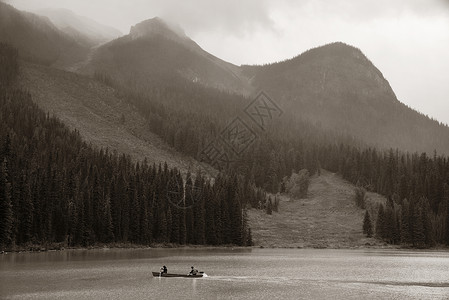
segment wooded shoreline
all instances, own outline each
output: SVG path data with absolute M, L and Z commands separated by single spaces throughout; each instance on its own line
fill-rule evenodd
M 384 250 L 408 250 L 421 252 L 422 251 L 449 251 L 449 247 L 443 245 L 439 245 L 429 248 L 418 248 L 404 245 L 378 244 L 373 244 L 348 247 L 342 246 L 332 247 L 334 246 L 312 247 L 307 246 L 303 247 L 296 246 L 298 247 L 284 245 L 265 247 L 267 246 L 247 246 L 225 245 L 216 246 L 204 245 L 186 245 L 164 244 L 143 245 L 131 244 L 100 244 L 87 247 L 66 247 L 54 244 L 45 246 L 46 245 L 31 245 L 26 247 L 22 246 L 13 248 L 5 249 L 0 250 L 0 254 L 19 253 L 36 253 L 60 251 L 77 250 L 81 251 L 100 250 L 139 250 L 162 249 L 206 249 L 210 250 L 219 249 L 282 249 L 314 249 L 343 250 L 362 250 L 367 249 Z

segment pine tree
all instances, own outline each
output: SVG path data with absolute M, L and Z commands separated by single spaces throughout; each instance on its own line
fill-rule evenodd
M 212 193 L 212 189 L 209 184 L 208 184 L 205 190 L 205 234 L 206 244 L 213 245 L 217 245 L 217 236 L 215 220 L 216 211 L 216 203 L 214 195 Z
M 247 246 L 253 246 L 252 234 L 251 229 L 252 228 L 248 228 L 247 238 L 246 245 Z
M 379 206 L 376 224 L 376 236 L 379 238 L 383 239 L 385 235 L 384 233 L 385 231 L 385 215 L 384 208 L 383 204 L 380 204 Z
M 400 211 L 393 210 L 393 226 L 392 243 L 395 244 L 399 244 L 401 240 L 401 230 L 400 215 Z
M 166 229 L 166 236 L 165 238 L 166 242 L 170 242 L 172 238 L 171 235 L 172 229 L 172 225 L 173 219 L 172 212 L 170 208 L 171 207 L 168 207 L 166 215 L 166 224 L 167 222 Z
M 12 231 L 13 219 L 12 215 L 11 194 L 11 186 L 8 179 L 8 162 L 6 156 L 1 164 L 0 177 L 0 247 L 4 247 L 9 245 L 12 241 Z
M 243 208 L 243 216 L 242 235 L 242 245 L 245 246 L 252 246 L 252 237 L 251 230 L 248 224 L 248 218 L 247 207 Z
M 114 235 L 114 227 L 113 225 L 111 212 L 110 197 L 111 196 L 107 195 L 104 202 L 104 207 L 103 211 L 104 215 L 102 217 L 104 221 L 104 225 L 103 230 L 104 230 L 103 235 L 103 241 L 107 243 L 113 242 L 115 238 Z
M 416 205 L 412 216 L 413 224 L 413 246 L 420 248 L 424 247 L 425 243 L 425 233 L 423 221 L 423 213 L 421 205 Z
M 77 221 L 75 230 L 74 235 L 74 245 L 84 245 L 86 244 L 84 240 L 85 225 L 84 214 L 84 201 L 80 200 L 78 207 L 77 205 L 76 215 L 76 219 Z
M 19 183 L 18 188 L 20 191 L 19 201 L 18 216 L 18 230 L 17 243 L 22 244 L 30 241 L 32 237 L 33 223 L 33 215 L 34 211 L 32 199 L 31 190 L 28 179 L 23 171 Z
M 91 200 L 90 202 L 92 218 L 92 228 L 96 235 L 100 240 L 104 239 L 103 235 L 104 229 L 104 213 L 103 208 L 104 210 L 103 197 L 103 189 L 102 185 L 100 181 L 98 169 L 96 165 L 94 165 L 91 172 L 92 174 L 92 184 L 90 188 Z
M 142 244 L 147 245 L 151 244 L 151 220 L 150 213 L 148 205 L 148 201 L 147 196 L 144 196 L 142 200 L 142 206 L 143 208 L 140 213 L 141 213 L 141 221 L 140 225 L 141 239 Z
M 272 215 L 272 201 L 271 197 L 269 197 L 267 202 L 266 213 L 266 214 L 271 215 Z
M 243 211 L 240 196 L 238 192 L 239 190 L 238 179 L 236 174 L 227 180 L 227 189 L 226 187 L 227 196 L 226 200 L 228 203 L 228 217 L 230 221 L 230 226 L 229 230 L 230 238 L 230 243 L 237 245 L 242 245 L 242 241 Z
M 427 247 L 434 246 L 435 242 L 434 234 L 432 230 L 432 224 L 430 219 L 431 209 L 428 201 L 427 198 L 421 198 L 420 202 L 422 203 L 422 220 L 424 235 L 424 243 Z
M 168 226 L 166 214 L 163 210 L 161 213 L 160 222 L 160 224 L 158 238 L 160 242 L 167 242 L 168 240 L 168 231 L 167 224 Z
M 273 210 L 274 212 L 278 212 L 279 208 L 279 200 L 278 196 L 275 196 L 275 198 L 273 206 Z
M 204 199 L 205 193 L 205 186 L 204 188 L 205 183 L 201 175 L 202 174 L 197 174 L 193 189 L 192 188 L 193 197 L 195 200 L 195 205 L 193 206 L 194 222 L 194 240 L 195 244 L 200 244 L 200 245 L 205 243 L 205 210 L 204 205 L 205 197 Z
M 449 187 L 446 183 L 445 185 L 444 190 L 444 200 L 446 204 L 445 221 L 446 228 L 445 235 L 445 244 L 448 245 L 449 245 Z
M 409 205 L 408 200 L 404 199 L 401 211 L 401 229 L 400 233 L 401 237 L 401 243 L 404 244 L 412 244 L 410 230 L 410 220 Z
M 185 209 L 184 207 L 185 213 L 186 235 L 186 243 L 189 244 L 193 244 L 194 242 L 194 221 L 193 206 L 196 205 L 195 200 L 193 196 L 193 185 L 191 176 L 188 173 L 185 186 Z
M 368 211 L 365 212 L 363 227 L 363 233 L 367 235 L 367 237 L 372 237 L 373 231 L 372 226 L 371 219 L 370 215 Z
M 122 241 L 122 221 L 121 216 L 122 218 L 121 211 L 121 195 L 123 195 L 124 185 L 124 181 L 123 183 L 122 176 L 115 174 L 111 181 L 110 190 L 111 208 L 111 212 L 112 222 L 114 225 L 114 236 L 116 241 Z
M 365 209 L 366 195 L 366 191 L 365 189 L 361 187 L 357 187 L 355 190 L 355 199 L 356 205 L 362 209 Z
M 131 176 L 130 180 L 128 193 L 130 201 L 129 208 L 130 206 L 129 215 L 130 215 L 129 220 L 129 231 L 130 241 L 135 243 L 139 243 L 141 235 L 140 230 L 141 227 L 140 222 L 140 213 L 141 209 L 140 206 L 140 202 L 138 190 L 138 178 L 136 179 L 133 175 L 129 175 Z
M 179 234 L 180 231 L 179 224 L 180 219 L 179 214 L 179 208 L 178 208 L 171 206 L 169 207 L 172 217 L 171 228 L 169 228 L 170 232 L 170 242 L 173 243 L 177 244 L 180 243 Z M 173 209 L 170 208 L 173 207 Z
M 187 236 L 186 217 L 186 209 L 180 209 L 179 212 L 178 217 L 179 215 L 179 225 L 180 223 L 179 232 L 179 244 L 184 245 L 187 243 Z
M 391 203 L 387 201 L 387 204 L 384 210 L 384 225 L 383 234 L 382 238 L 387 242 L 389 243 L 393 243 L 393 234 L 395 230 L 394 210 Z
M 81 240 L 81 245 L 85 247 L 91 245 L 94 240 L 93 241 L 92 222 L 92 212 L 90 207 L 91 199 L 87 184 L 86 184 L 84 188 L 83 201 L 82 224 L 83 232 L 80 234 L 82 235 Z M 87 183 L 87 178 L 86 181 Z
M 120 198 L 119 208 L 121 224 L 121 241 L 125 243 L 129 241 L 130 233 L 129 235 L 130 227 L 130 196 L 128 192 L 130 189 L 129 190 L 129 185 L 126 180 L 126 174 L 123 174 L 123 176 L 120 180 L 123 185 L 121 190 L 120 191 L 119 200 Z

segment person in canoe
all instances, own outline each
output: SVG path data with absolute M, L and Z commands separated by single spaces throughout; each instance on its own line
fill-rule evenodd
M 189 275 L 197 275 L 198 274 L 198 270 L 196 269 L 192 266 L 191 268 L 191 272 L 190 270 Z
M 165 266 L 161 267 L 160 272 L 162 275 L 163 273 L 166 274 L 168 273 L 168 270 L 166 266 L 164 265 Z

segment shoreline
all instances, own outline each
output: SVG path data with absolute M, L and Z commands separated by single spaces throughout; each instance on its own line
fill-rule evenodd
M 245 249 L 249 250 L 254 249 L 287 249 L 308 250 L 312 249 L 321 250 L 385 250 L 397 250 L 422 251 L 448 251 L 449 247 L 444 245 L 439 245 L 429 248 L 418 248 L 410 246 L 400 245 L 379 244 L 371 245 L 347 246 L 332 246 L 328 247 L 322 246 L 317 247 L 311 246 L 291 246 L 287 245 L 271 246 L 265 246 L 261 245 L 249 246 L 223 245 L 214 246 L 210 245 L 184 245 L 162 244 L 143 245 L 129 244 L 99 244 L 86 247 L 67 247 L 56 245 L 50 245 L 46 247 L 43 245 L 33 245 L 25 247 L 18 247 L 14 249 L 1 250 L 0 254 L 19 253 L 37 253 L 73 250 L 83 251 L 98 250 L 133 250 L 166 249 L 207 249 L 211 250 L 220 249 Z

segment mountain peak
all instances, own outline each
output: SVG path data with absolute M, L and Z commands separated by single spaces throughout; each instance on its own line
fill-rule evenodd
M 188 39 L 188 38 L 182 28 L 177 25 L 169 23 L 166 21 L 158 17 L 157 17 L 140 22 L 131 28 L 130 35 L 133 39 L 144 38 L 150 38 L 155 36 L 160 35 L 167 38 L 176 40 L 183 39 Z
M 368 60 L 367 58 L 360 49 L 351 45 L 341 42 L 334 42 L 325 45 L 310 49 L 299 55 L 291 59 L 292 61 L 305 60 L 303 59 L 309 60 L 313 58 L 320 60 L 324 59 L 325 57 L 329 58 L 340 59 L 354 59 L 359 61 L 363 61 L 367 62 Z M 287 62 L 290 60 L 286 60 Z
M 339 56 L 345 56 L 357 58 L 362 59 L 366 59 L 366 57 L 360 49 L 351 45 L 341 42 L 334 42 L 314 49 L 315 51 L 319 53 L 320 52 L 328 55 Z

